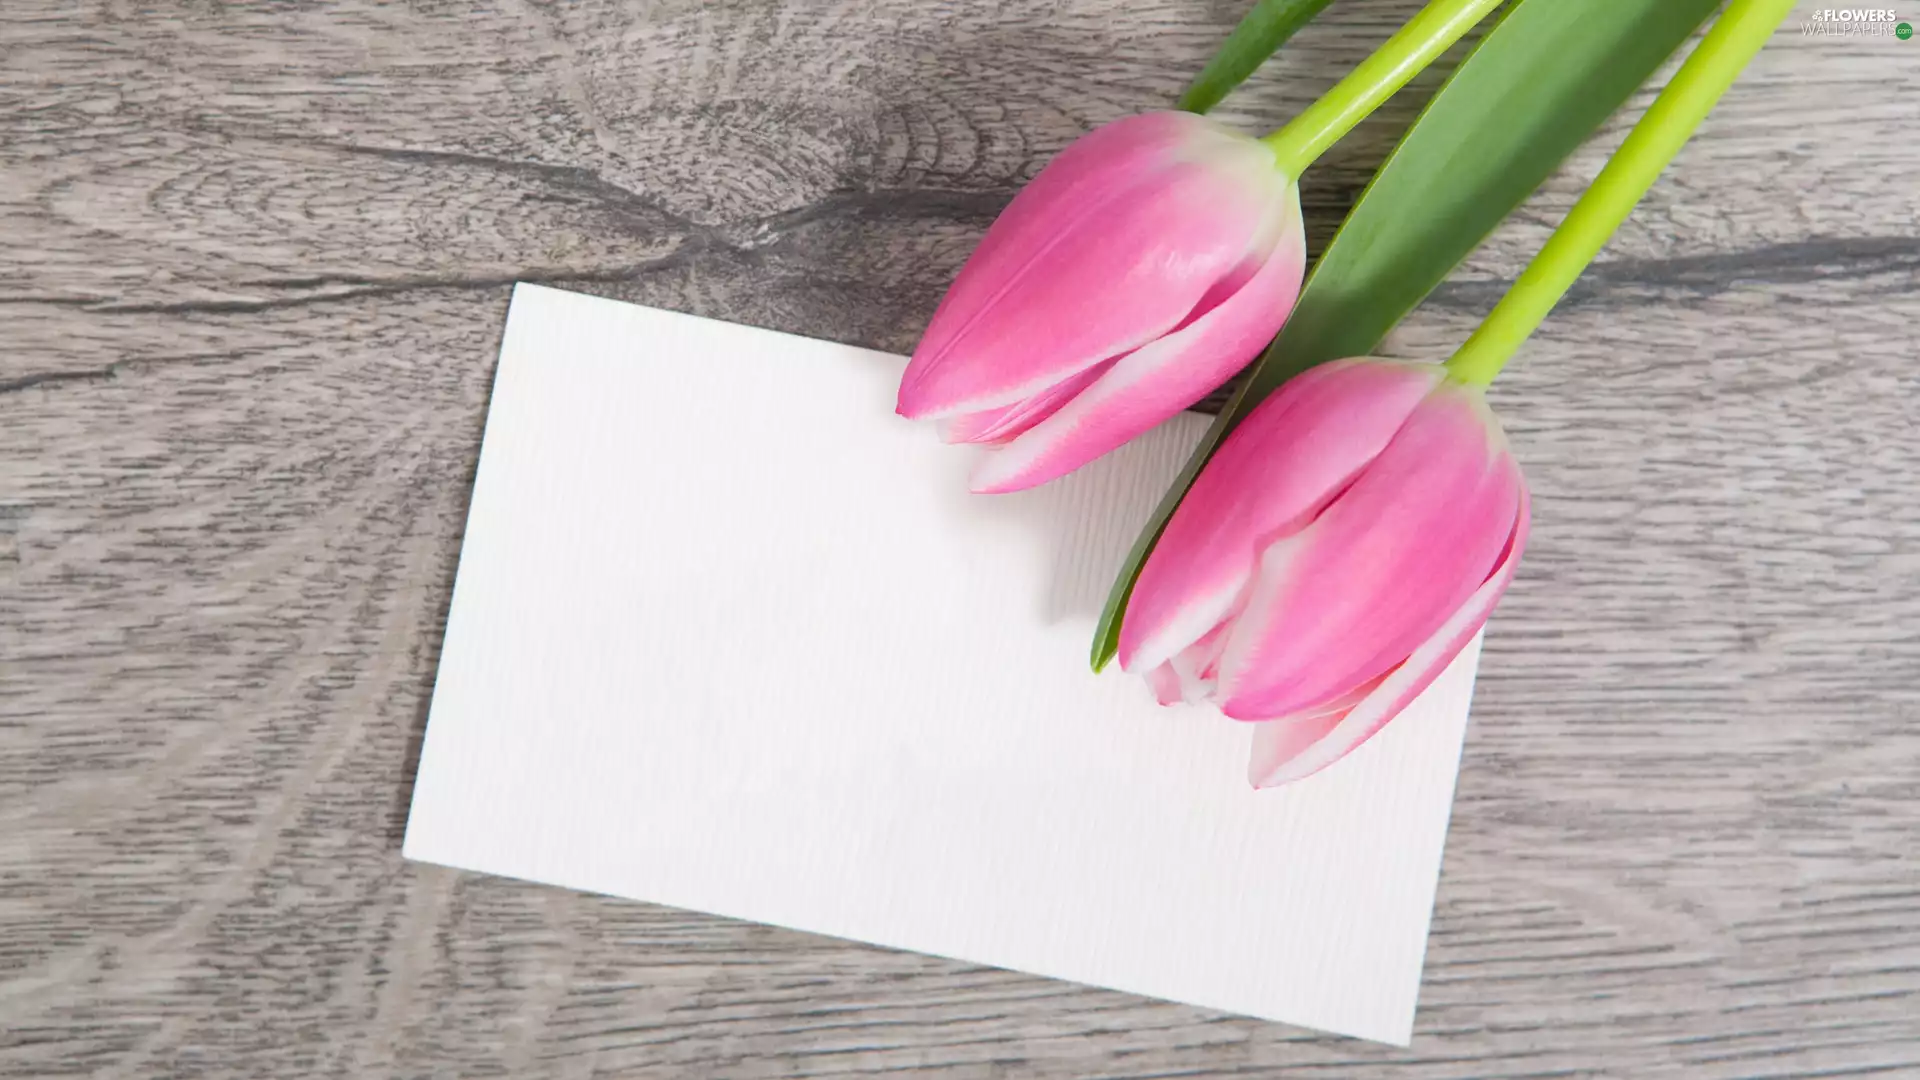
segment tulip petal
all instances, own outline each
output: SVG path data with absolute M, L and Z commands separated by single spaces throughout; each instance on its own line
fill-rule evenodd
M 1258 781 L 1259 769 L 1278 767 L 1274 763 L 1291 760 L 1323 739 L 1359 704 L 1382 684 L 1388 675 L 1369 683 L 1331 704 L 1292 716 L 1256 723 L 1250 772 L 1256 787 L 1262 786 Z
M 1155 695 L 1157 703 L 1163 706 L 1168 706 L 1182 703 L 1185 699 L 1185 691 L 1181 680 L 1170 664 L 1164 664 L 1146 672 L 1144 677 Z
M 974 492 L 997 493 L 1025 489 L 1059 477 L 1107 453 L 1203 398 L 1245 366 L 1276 334 L 1300 289 L 1306 252 L 1295 191 L 1289 190 L 1278 210 L 1278 238 L 1267 240 L 1243 271 L 1237 289 L 1230 282 L 1210 309 L 1199 304 L 1181 326 L 1119 358 L 1099 378 L 1052 414 L 982 460 L 971 479 Z
M 1050 389 L 1010 406 L 961 415 L 943 423 L 942 440 L 948 443 L 996 443 L 1012 439 L 1045 419 L 1107 371 L 1115 361 L 1107 361 L 1068 378 Z
M 1523 484 L 1512 532 L 1496 570 L 1446 622 L 1385 678 L 1378 680 L 1362 699 L 1345 710 L 1300 721 L 1278 720 L 1256 724 L 1249 768 L 1249 779 L 1256 788 L 1272 787 L 1304 778 L 1335 762 L 1373 736 L 1429 687 L 1482 627 L 1512 579 L 1525 547 L 1530 523 L 1530 500 Z
M 1037 244 L 1022 263 L 996 257 L 984 271 L 970 261 L 954 287 L 979 300 L 944 305 L 912 358 L 901 382 L 897 410 L 913 419 L 940 419 L 1016 404 L 1100 363 L 1132 351 L 1180 325 L 1209 291 L 1245 259 L 1250 221 L 1258 221 L 1283 178 L 1273 170 L 1270 152 L 1254 140 L 1242 139 L 1203 159 L 1177 159 L 1156 171 L 1139 170 L 1094 213 L 1082 213 Z M 989 288 L 972 280 L 992 272 L 1001 278 Z
M 1225 621 L 1189 646 L 1169 661 L 1184 683 L 1195 690 L 1193 697 L 1197 699 L 1205 697 L 1212 690 L 1212 682 L 1216 676 L 1218 662 L 1226 643 L 1230 623 Z
M 1221 136 L 1220 125 L 1191 113 L 1159 111 L 1127 116 L 1098 127 L 1064 147 L 1009 201 L 968 258 L 964 273 L 952 284 L 929 326 L 929 337 L 939 329 L 958 331 L 965 322 L 941 317 L 948 308 L 976 311 L 1054 235 L 1073 220 L 1098 212 L 1109 199 L 1133 186 L 1139 173 L 1159 171 L 1196 143 Z
M 1323 364 L 1294 377 L 1248 415 L 1247 419 L 1226 439 L 1175 512 L 1138 578 L 1122 624 L 1118 656 L 1124 669 L 1135 672 L 1164 663 L 1227 618 L 1242 597 L 1263 548 L 1305 526 L 1383 450 L 1420 402 L 1445 376 L 1437 365 L 1358 359 Z
M 1390 671 L 1426 640 L 1486 581 L 1510 538 L 1523 481 L 1478 390 L 1448 382 L 1424 399 L 1379 457 L 1300 534 L 1264 552 L 1251 599 L 1234 626 L 1221 665 L 1219 698 L 1223 712 L 1236 719 L 1261 720 L 1317 709 Z

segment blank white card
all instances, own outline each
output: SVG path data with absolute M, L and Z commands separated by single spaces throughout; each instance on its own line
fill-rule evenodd
M 1068 479 L 1013 496 L 970 496 L 964 483 L 972 453 L 893 415 L 900 357 L 522 284 L 508 318 L 404 847 L 407 858 L 824 933 L 1396 1043 L 1409 1039 L 1478 646 L 1381 735 L 1336 766 L 1293 787 L 1255 792 L 1245 778 L 1250 729 L 1201 707 L 1159 708 L 1139 679 L 1086 666 L 1095 615 L 1127 548 L 1205 425 L 1185 415 Z

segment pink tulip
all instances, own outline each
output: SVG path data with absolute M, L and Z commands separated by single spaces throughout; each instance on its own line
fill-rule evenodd
M 1305 241 L 1294 179 L 1280 172 L 1267 145 L 1188 112 L 1156 112 L 1109 123 L 1072 144 L 1035 177 L 994 223 L 941 302 L 901 381 L 897 411 L 908 418 L 944 421 L 944 439 L 990 447 L 972 479 L 975 492 L 1006 492 L 1042 484 L 1099 457 L 1201 399 L 1247 364 L 1280 328 L 1301 286 Z
M 1249 773 L 1255 787 L 1274 786 L 1310 775 L 1342 757 L 1377 732 L 1431 683 L 1481 627 L 1514 574 L 1529 529 L 1529 493 L 1482 390 L 1453 379 L 1438 365 L 1356 358 L 1325 364 L 1296 377 L 1254 409 L 1222 445 L 1176 511 L 1142 571 L 1125 612 L 1118 655 L 1126 670 L 1143 673 L 1163 703 L 1209 700 L 1234 719 L 1258 721 Z

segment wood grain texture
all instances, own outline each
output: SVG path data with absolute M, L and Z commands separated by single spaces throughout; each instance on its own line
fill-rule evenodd
M 0 13 L 0 815 L 0 1076 L 901 1076 L 1138 1078 L 1271 1073 L 1399 1077 L 1920 1075 L 1920 269 L 1920 41 L 1804 37 L 1793 18 L 1495 394 L 1538 494 L 1533 550 L 1490 632 L 1443 880 L 1416 1043 L 1404 1052 L 1028 977 L 679 912 L 402 864 L 398 842 L 510 281 L 521 278 L 874 347 L 905 349 L 984 225 L 1046 157 L 1093 123 L 1168 102 L 1241 11 L 1223 0 L 912 3 L 879 0 L 414 3 L 11 0 Z M 1621 134 L 1617 126 L 1558 177 L 1388 343 L 1394 355 L 1441 356 L 1486 309 Z M 1220 113 L 1250 126 L 1282 120 L 1383 37 L 1410 3 L 1337 4 Z M 1417 102 L 1417 92 L 1356 133 L 1307 182 L 1309 226 L 1320 243 Z

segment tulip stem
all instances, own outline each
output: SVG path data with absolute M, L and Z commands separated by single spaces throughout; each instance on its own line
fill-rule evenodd
M 1457 379 L 1487 386 L 1589 265 L 1720 98 L 1792 9 L 1795 0 L 1733 0 L 1666 86 L 1617 151 L 1492 312 L 1445 365 Z
M 1176 107 L 1183 110 L 1203 114 L 1216 105 L 1282 46 L 1292 35 L 1330 4 L 1332 0 L 1258 0 L 1202 71 L 1189 85 L 1180 98 Z
M 1278 167 L 1296 180 L 1308 166 L 1473 27 L 1502 0 L 1432 0 L 1386 42 L 1287 125 L 1263 138 L 1276 155 Z

